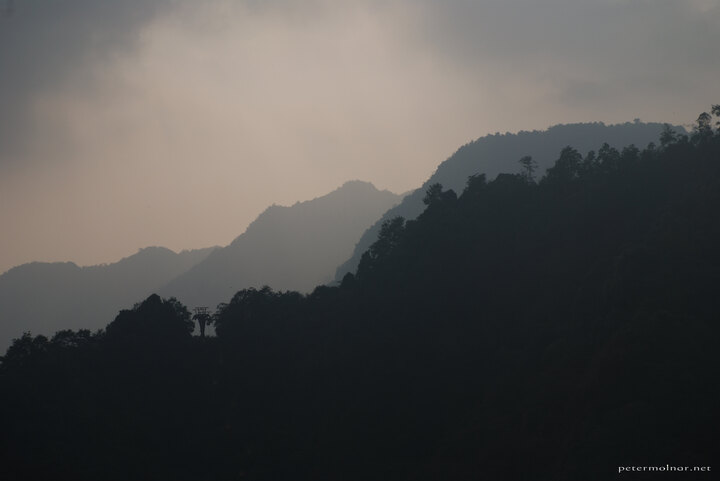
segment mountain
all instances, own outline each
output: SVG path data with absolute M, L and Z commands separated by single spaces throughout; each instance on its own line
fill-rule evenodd
M 469 176 L 484 173 L 489 181 L 501 173 L 516 173 L 520 171 L 519 158 L 530 155 L 537 164 L 537 178 L 541 177 L 547 168 L 551 167 L 563 148 L 570 145 L 584 154 L 592 150 L 598 150 L 604 142 L 615 148 L 620 148 L 633 144 L 642 148 L 653 142 L 657 142 L 665 124 L 637 122 L 609 125 L 600 122 L 555 125 L 543 131 L 496 134 L 482 137 L 461 147 L 450 157 L 439 165 L 435 173 L 418 189 L 406 196 L 399 205 L 389 210 L 362 235 L 351 258 L 338 267 L 335 278 L 339 282 L 345 274 L 356 270 L 361 256 L 377 238 L 381 225 L 386 221 L 399 216 L 409 219 L 415 219 L 425 207 L 422 201 L 428 186 L 439 182 L 444 188 L 459 192 L 463 190 Z M 677 131 L 685 132 L 682 127 L 673 127 Z
M 235 292 L 247 287 L 269 285 L 276 289 L 308 292 L 318 285 L 332 280 L 333 269 L 352 253 L 353 247 L 364 231 L 381 215 L 400 200 L 400 196 L 387 191 L 380 191 L 368 182 L 350 181 L 327 195 L 287 207 L 274 205 L 265 210 L 248 228 L 227 247 L 214 251 L 207 258 L 160 289 L 159 295 L 176 297 L 189 306 L 201 305 L 215 307 L 218 303 L 229 301 Z
M 100 329 L 114 318 L 118 310 L 132 305 L 206 257 L 214 248 L 198 249 L 176 253 L 163 247 L 148 247 L 115 263 L 85 267 L 80 267 L 71 262 L 55 263 L 34 262 L 15 267 L 0 276 L 0 349 L 5 349 L 13 338 L 17 338 L 27 331 L 37 334 L 49 335 L 60 329 Z
M 220 302 L 228 301 L 236 291 L 244 287 L 267 284 L 279 289 L 310 290 L 319 284 L 332 280 L 333 269 L 351 254 L 354 244 L 366 228 L 384 212 L 399 201 L 400 197 L 390 192 L 377 190 L 372 184 L 352 180 L 325 196 L 289 207 L 271 206 L 250 225 L 247 230 L 227 247 L 200 249 L 176 253 L 163 247 L 148 247 L 113 264 L 80 267 L 71 262 L 59 263 L 34 262 L 15 267 L 0 276 L 0 350 L 4 350 L 12 340 L 27 332 L 49 335 L 60 329 L 98 329 L 110 322 L 120 309 L 129 307 L 154 292 L 178 297 L 190 306 L 201 305 L 214 306 Z
M 474 178 L 462 192 L 429 188 L 426 208 L 415 220 L 396 219 L 382 227 L 379 238 L 363 256 L 356 275 L 346 275 L 338 286 L 321 286 L 308 295 L 253 288 L 240 290 L 216 313 L 216 338 L 193 337 L 189 311 L 179 303 L 153 295 L 117 316 L 102 335 L 64 331 L 51 338 L 22 336 L 0 360 L 0 454 L 4 479 L 126 480 L 130 479 L 283 481 L 462 480 L 604 481 L 632 476 L 644 466 L 655 472 L 637 479 L 701 479 L 682 471 L 707 472 L 718 455 L 720 384 L 720 300 L 716 293 L 720 284 L 720 134 L 706 116 L 689 137 L 664 135 L 660 146 L 646 149 L 604 149 L 593 159 L 567 147 L 539 183 L 517 174 Z

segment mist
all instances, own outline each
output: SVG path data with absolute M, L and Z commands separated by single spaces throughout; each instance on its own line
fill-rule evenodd
M 358 480 L 516 479 L 605 481 L 617 472 L 709 472 L 717 455 L 720 346 L 720 249 L 720 100 L 717 95 L 720 0 L 265 0 L 0 0 L 0 463 L 3 479 L 152 480 Z
M 639 119 L 686 124 L 711 101 L 719 67 L 713 47 L 718 42 L 718 1 L 564 2 L 432 2 L 271 2 L 211 1 L 199 6 L 187 1 L 121 2 L 77 0 L 56 5 L 37 1 L 15 2 L 12 14 L 0 18 L 0 126 L 0 220 L 8 227 L 0 238 L 0 272 L 27 261 L 73 261 L 83 265 L 115 261 L 145 246 L 160 245 L 177 250 L 230 243 L 267 205 L 309 200 L 352 179 L 370 180 L 379 188 L 402 193 L 419 186 L 459 145 L 488 133 L 546 128 L 550 124 L 594 120 L 617 122 Z

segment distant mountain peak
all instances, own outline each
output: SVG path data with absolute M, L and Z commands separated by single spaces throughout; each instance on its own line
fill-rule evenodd
M 228 246 L 212 253 L 207 259 L 173 281 L 160 291 L 162 295 L 176 297 L 189 305 L 212 305 L 228 301 L 236 291 L 249 287 L 259 287 L 266 284 L 281 290 L 290 289 L 308 292 L 318 285 L 331 281 L 335 266 L 350 254 L 363 231 L 386 210 L 399 202 L 401 198 L 392 192 L 379 190 L 370 182 L 351 180 L 327 194 L 288 206 L 270 205 Z
M 33 262 L 14 267 L 0 276 L 0 351 L 4 350 L 11 340 L 20 336 L 28 330 L 36 334 L 51 335 L 55 330 L 85 328 L 94 330 L 103 327 L 110 322 L 120 309 L 129 307 L 146 297 L 155 290 L 202 260 L 211 252 L 212 248 L 184 251 L 178 254 L 165 247 L 152 246 L 139 249 L 136 253 L 113 263 L 80 267 L 72 262 Z
M 352 188 L 365 188 L 373 190 L 380 190 L 375 187 L 373 183 L 356 179 L 354 180 L 348 180 L 337 189 L 335 190 L 342 190 Z
M 147 247 L 139 248 L 137 253 L 143 253 L 164 252 L 169 252 L 174 254 L 177 253 L 167 247 L 159 246 L 145 246 Z

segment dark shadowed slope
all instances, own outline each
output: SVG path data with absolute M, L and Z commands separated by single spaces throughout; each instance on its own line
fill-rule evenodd
M 488 135 L 462 146 L 449 158 L 439 165 L 435 173 L 418 189 L 405 197 L 400 204 L 387 212 L 363 234 L 352 256 L 336 270 L 336 280 L 340 281 L 347 272 L 355 272 L 361 256 L 377 238 L 381 223 L 398 216 L 414 220 L 425 208 L 422 200 L 428 185 L 439 183 L 446 188 L 461 192 L 469 176 L 484 173 L 490 181 L 500 173 L 516 173 L 521 171 L 519 161 L 522 157 L 530 155 L 537 163 L 536 178 L 542 177 L 546 169 L 552 166 L 562 148 L 571 145 L 583 154 L 607 142 L 611 147 L 620 148 L 632 144 L 642 148 L 653 142 L 657 143 L 664 124 L 638 122 L 610 125 L 599 122 L 592 123 L 566 124 L 553 126 L 543 131 L 537 131 Z
M 60 263 L 28 263 L 9 270 L 0 277 L 0 348 L 5 349 L 13 338 L 21 336 L 23 332 L 30 331 L 34 334 L 50 334 L 60 329 L 98 329 L 104 327 L 116 314 L 119 309 L 133 304 L 205 258 L 213 248 L 184 251 L 178 254 L 168 249 L 160 247 L 148 247 L 131 256 L 112 264 L 82 267 L 70 262 Z
M 363 255 L 356 275 L 347 275 L 338 286 L 319 286 L 310 295 L 253 288 L 239 291 L 215 313 L 216 338 L 192 336 L 191 313 L 181 303 L 154 295 L 119 314 L 103 333 L 61 331 L 51 338 L 23 336 L 0 359 L 0 465 L 6 480 L 299 481 L 510 481 L 707 480 L 719 453 L 720 345 L 720 267 L 720 131 L 709 114 L 702 114 L 692 135 L 673 138 L 667 131 L 655 148 L 604 149 L 594 158 L 567 147 L 539 183 L 517 174 L 473 178 L 459 194 L 433 184 L 424 199 L 428 207 L 414 220 L 395 219 L 383 225 L 378 240 Z M 656 467 L 655 472 L 618 472 L 625 466 Z M 672 471 L 684 466 L 701 473 Z
M 206 259 L 160 290 L 162 296 L 174 296 L 189 306 L 203 305 L 213 307 L 222 302 L 227 302 L 239 289 L 269 285 L 276 289 L 308 292 L 318 285 L 332 280 L 333 272 L 337 265 L 349 256 L 362 233 L 381 215 L 400 200 L 400 196 L 387 191 L 379 191 L 370 183 L 353 181 L 324 196 L 288 207 L 273 205 L 266 210 L 238 237 L 228 246 L 214 252 Z

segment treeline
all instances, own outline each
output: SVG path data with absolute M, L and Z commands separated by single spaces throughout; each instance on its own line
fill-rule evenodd
M 424 209 L 423 198 L 426 190 L 433 184 L 438 183 L 459 193 L 464 189 L 468 176 L 483 173 L 492 181 L 501 173 L 509 172 L 516 161 L 530 154 L 537 173 L 541 176 L 553 165 L 561 149 L 569 144 L 584 153 L 597 148 L 604 143 L 619 149 L 630 144 L 645 146 L 651 142 L 656 142 L 666 125 L 658 123 L 644 123 L 637 120 L 631 123 L 608 125 L 598 122 L 554 125 L 545 130 L 539 131 L 486 135 L 462 146 L 440 164 L 423 186 L 405 196 L 400 204 L 390 209 L 367 230 L 358 241 L 352 256 L 336 270 L 336 280 L 340 281 L 347 272 L 356 272 L 362 255 L 377 239 L 382 223 L 398 216 L 414 220 Z M 688 134 L 683 127 L 671 126 L 679 134 Z
M 339 287 L 319 286 L 310 296 L 264 288 L 242 290 L 214 313 L 216 338 L 192 337 L 192 316 L 181 303 L 153 296 L 119 315 L 103 332 L 63 331 L 50 338 L 27 335 L 15 341 L 0 364 L 0 459 L 6 479 L 345 480 L 459 479 L 600 480 L 612 478 L 620 465 L 707 466 L 720 455 L 718 404 L 720 400 L 719 303 L 720 271 L 720 133 L 711 114 L 702 114 L 690 136 L 666 128 L 657 145 L 617 150 L 606 145 L 585 155 L 567 146 L 544 177 L 536 182 L 532 157 L 520 159 L 520 174 L 504 174 L 489 183 L 483 175 L 471 176 L 460 196 L 436 183 L 425 192 L 425 211 L 414 221 L 397 218 L 383 224 L 379 238 L 363 256 L 356 274 L 347 274 Z M 720 105 L 711 112 L 720 118 Z

